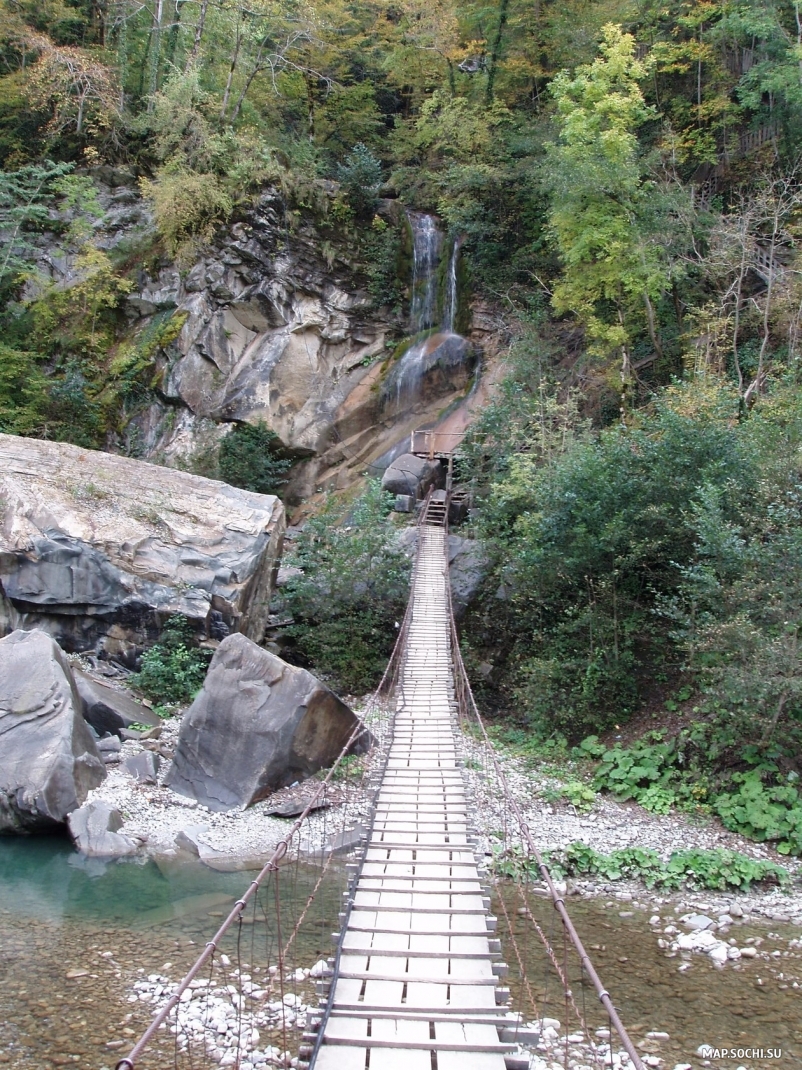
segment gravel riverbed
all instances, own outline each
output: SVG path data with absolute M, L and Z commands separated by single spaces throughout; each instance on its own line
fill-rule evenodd
M 504 753 L 502 762 L 506 781 L 540 849 L 556 849 L 579 840 L 600 852 L 635 846 L 651 848 L 666 860 L 675 849 L 726 848 L 786 866 L 793 878 L 788 888 L 763 887 L 742 893 L 685 890 L 667 895 L 649 891 L 637 882 L 586 880 L 561 882 L 569 910 L 591 903 L 609 919 L 613 928 L 637 922 L 639 938 L 661 957 L 659 971 L 670 971 L 689 986 L 695 963 L 718 970 L 753 971 L 755 986 L 773 989 L 802 1016 L 802 889 L 798 862 L 779 857 L 768 847 L 726 831 L 713 819 L 697 820 L 684 814 L 654 815 L 631 803 L 620 804 L 608 796 L 598 796 L 588 812 L 579 812 L 566 801 L 553 801 L 559 775 L 536 770 L 519 757 Z M 140 839 L 143 851 L 158 857 L 180 856 L 189 841 L 201 842 L 200 858 L 217 869 L 244 867 L 266 859 L 292 822 L 268 815 L 271 799 L 244 810 L 215 814 L 163 786 L 180 722 L 166 720 L 158 744 L 163 756 L 157 784 L 138 784 L 120 762 L 110 766 L 107 781 L 91 795 L 119 808 L 126 820 L 121 832 Z M 167 1026 L 180 1047 L 197 1043 L 219 1065 L 234 1065 L 237 1047 L 247 1052 L 242 1069 L 292 1065 L 293 1055 L 284 1050 L 276 1029 L 290 1025 L 297 1042 L 316 999 L 301 987 L 292 1006 L 264 993 L 266 980 L 252 972 L 210 987 L 196 986 Z M 545 1016 L 526 1023 L 524 1037 L 531 1070 L 576 1070 L 601 1064 L 623 1070 L 631 1065 L 623 1050 L 602 1026 L 584 1037 L 571 1022 Z M 516 823 L 497 777 L 482 774 L 482 751 L 470 737 L 463 738 L 463 755 L 475 829 L 488 859 L 506 827 L 514 840 Z M 735 1070 L 774 1065 L 761 1060 L 721 1061 L 716 1056 L 717 1037 L 710 1028 L 691 1052 L 655 1025 L 657 1014 L 636 1031 L 645 1066 L 670 1070 L 725 1067 Z M 330 809 L 310 815 L 305 850 L 320 850 L 330 840 L 332 829 L 365 822 L 369 815 L 368 791 L 353 789 Z M 178 983 L 173 971 L 142 976 L 127 985 L 127 1000 L 157 1008 Z M 130 740 L 123 745 L 121 760 L 152 744 Z M 304 981 L 324 966 L 306 962 Z

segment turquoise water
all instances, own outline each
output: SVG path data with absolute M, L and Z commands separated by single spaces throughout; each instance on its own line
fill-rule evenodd
M 250 872 L 219 873 L 194 860 L 123 860 L 107 862 L 82 858 L 64 838 L 0 838 L 0 1023 L 0 1068 L 11 1070 L 49 1070 L 72 1065 L 88 1070 L 110 1070 L 150 1022 L 151 1004 L 130 1003 L 134 981 L 155 972 L 178 982 L 255 876 Z M 320 877 L 320 867 L 290 862 L 279 871 L 278 915 L 273 877 L 243 914 L 243 926 L 233 926 L 219 947 L 256 976 L 264 977 L 297 918 Z M 324 877 L 286 962 L 287 970 L 308 966 L 331 953 L 331 932 L 336 925 L 344 876 L 342 865 L 334 863 Z M 163 1070 L 174 1065 L 167 1033 L 139 1064 L 143 1070 Z M 317 1003 L 312 982 L 302 981 L 292 987 L 305 1003 Z
M 219 873 L 199 863 L 165 861 L 161 866 L 150 860 L 124 859 L 113 861 L 86 858 L 77 853 L 68 840 L 51 837 L 0 837 L 0 908 L 29 918 L 84 920 L 96 925 L 121 924 L 138 928 L 157 923 L 161 911 L 164 920 L 197 910 L 208 909 L 208 901 L 215 899 L 221 903 L 238 898 L 253 877 L 242 872 Z

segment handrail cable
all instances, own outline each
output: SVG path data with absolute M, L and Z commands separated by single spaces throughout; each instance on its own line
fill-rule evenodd
M 318 807 L 334 775 L 357 741 L 369 730 L 361 718 L 315 793 L 309 799 L 303 811 L 286 834 L 276 845 L 270 857 L 241 898 L 237 901 L 212 938 L 184 976 L 170 997 L 126 1056 L 115 1064 L 115 1070 L 136 1070 L 136 1063 L 160 1028 L 168 1019 L 172 1010 L 180 1003 L 181 997 L 202 969 L 213 957 L 222 938 L 235 922 L 241 919 L 244 908 L 257 892 L 267 877 L 278 870 L 281 862 L 287 854 L 291 843 L 311 812 Z M 401 659 L 405 653 L 406 637 L 411 617 L 411 601 L 409 602 L 393 651 L 381 680 L 365 706 L 364 715 L 377 706 L 389 680 L 392 685 L 386 693 L 392 695 L 397 684 Z M 382 742 L 386 750 L 392 735 L 392 730 Z M 288 947 L 296 933 L 294 929 Z
M 472 711 L 507 803 L 515 817 L 528 850 L 535 859 L 540 873 L 562 922 L 563 926 L 596 990 L 599 999 L 606 1011 L 629 1057 L 637 1070 L 645 1070 L 644 1065 L 620 1018 L 608 992 L 602 983 L 565 907 L 564 897 L 558 893 L 550 873 L 536 844 L 518 803 L 512 794 L 474 698 L 460 649 L 459 640 L 451 604 L 451 591 L 449 582 L 446 586 L 449 605 L 452 643 L 452 658 L 455 671 L 455 690 L 460 713 Z M 448 542 L 446 538 L 445 543 L 445 566 L 448 570 Z M 574 1003 L 575 1009 L 581 1022 L 582 1017 Z M 566 991 L 570 992 L 565 978 Z

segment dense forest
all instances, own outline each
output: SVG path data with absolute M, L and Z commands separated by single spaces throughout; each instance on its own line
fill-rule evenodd
M 316 212 L 334 241 L 351 245 L 378 306 L 404 303 L 395 232 L 375 211 L 381 197 L 436 214 L 460 240 L 473 295 L 495 308 L 509 339 L 509 375 L 471 433 L 463 468 L 478 503 L 472 520 L 490 555 L 490 574 L 464 625 L 466 652 L 489 708 L 501 710 L 530 737 L 566 739 L 598 758 L 596 738 L 632 719 L 671 718 L 668 735 L 647 737 L 601 762 L 610 783 L 656 809 L 679 803 L 713 807 L 728 825 L 802 853 L 802 652 L 799 639 L 802 610 L 802 288 L 798 251 L 802 198 L 802 6 L 792 0 L 546 0 L 346 2 L 339 0 L 0 0 L 0 228 L 0 429 L 103 446 L 131 395 L 147 388 L 154 350 L 170 343 L 170 325 L 133 345 L 121 342 L 121 310 L 135 264 L 162 256 L 186 265 L 219 225 L 236 217 L 265 185 L 278 187 L 291 213 Z M 112 258 L 93 243 L 94 175 L 118 166 L 132 170 L 157 222 L 155 245 Z M 64 239 L 81 257 L 81 279 L 65 292 L 36 281 L 37 233 L 52 223 L 57 204 Z M 351 603 L 315 635 L 321 658 L 348 629 L 342 618 L 373 616 L 370 631 L 391 639 L 393 612 L 373 612 L 383 593 L 377 583 L 369 606 Z M 334 569 L 349 558 L 347 540 L 332 536 Z M 362 508 L 382 511 L 373 490 Z

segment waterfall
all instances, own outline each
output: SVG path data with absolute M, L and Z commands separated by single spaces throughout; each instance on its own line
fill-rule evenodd
M 442 245 L 442 235 L 437 227 L 434 217 L 427 214 L 409 212 L 408 217 L 413 239 L 413 273 L 410 315 L 410 333 L 414 335 L 435 326 L 437 307 L 437 269 L 439 264 Z
M 396 407 L 400 410 L 419 397 L 423 378 L 437 360 L 463 360 L 465 342 L 453 333 L 457 312 L 457 268 L 460 240 L 456 238 L 451 249 L 445 281 L 440 271 L 444 237 L 432 215 L 409 211 L 407 215 L 413 240 L 413 266 L 410 308 L 410 335 L 414 338 L 428 331 L 426 338 L 419 338 L 403 353 L 387 384 L 387 396 L 394 396 Z
M 446 280 L 446 287 L 442 328 L 446 333 L 453 333 L 458 309 L 458 290 L 457 267 L 461 240 L 458 236 L 453 243 L 449 260 L 448 272 Z

